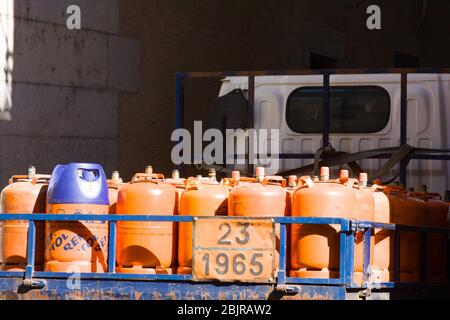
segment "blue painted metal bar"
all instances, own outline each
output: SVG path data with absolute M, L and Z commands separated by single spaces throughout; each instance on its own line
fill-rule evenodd
M 347 263 L 346 255 L 348 251 L 347 248 L 347 232 L 350 232 L 348 231 L 343 231 L 341 226 L 340 239 L 340 248 L 339 261 L 340 265 L 339 274 L 339 279 L 341 284 L 345 284 L 349 282 L 346 271 L 347 269 L 346 263 Z
M 280 224 L 280 243 L 279 262 L 278 281 L 278 285 L 284 285 L 286 280 L 287 267 L 286 264 L 287 258 L 286 260 L 287 248 L 287 239 L 286 224 Z
M 0 221 L 16 221 L 20 220 L 39 221 L 103 221 L 107 222 L 116 221 L 138 221 L 173 222 L 193 222 L 193 216 L 170 216 L 136 215 L 98 215 L 76 214 L 0 214 Z M 389 230 L 395 230 L 421 232 L 422 233 L 426 232 L 449 233 L 450 228 L 427 227 L 423 227 L 395 224 L 378 223 L 367 221 L 358 221 L 358 225 L 364 225 L 371 228 L 379 228 Z M 274 217 L 275 223 L 292 224 L 346 224 L 351 220 L 343 218 L 323 217 Z M 245 219 L 246 217 L 228 217 L 221 217 L 221 218 L 234 219 Z M 198 217 L 202 219 L 213 219 L 216 217 Z M 247 217 L 250 219 L 255 219 L 255 217 Z M 262 216 L 261 219 L 267 219 Z
M 35 242 L 36 236 L 36 225 L 34 221 L 29 221 L 28 231 L 27 238 L 27 263 L 25 271 L 25 279 L 31 279 L 33 276 L 35 261 L 35 248 L 36 240 Z
M 145 221 L 170 222 L 192 222 L 194 217 L 190 216 L 174 216 L 130 215 L 99 215 L 77 214 L 0 214 L 0 221 L 17 220 L 47 221 Z
M 194 217 L 192 216 L 162 216 L 140 215 L 108 215 L 62 214 L 0 214 L 0 221 L 16 220 L 48 221 L 128 221 L 144 221 L 167 222 L 192 222 Z M 296 224 L 347 224 L 349 220 L 342 218 L 304 217 L 274 217 L 275 223 Z M 220 218 L 240 220 L 243 219 L 268 219 L 263 217 L 236 217 L 229 216 L 225 217 L 220 217 Z M 197 217 L 200 219 L 214 219 L 218 217 Z
M 396 224 L 384 223 L 379 223 L 373 222 L 363 221 L 363 223 L 368 225 L 372 228 L 378 228 L 388 230 L 396 230 L 397 225 Z
M 341 285 L 342 283 L 340 279 L 338 278 L 304 278 L 286 277 L 286 283 L 291 284 L 308 284 L 329 285 Z
M 110 273 L 114 273 L 115 271 L 116 259 L 116 244 L 117 228 L 116 221 L 111 221 L 109 224 L 109 232 L 108 253 L 108 272 Z
M 275 217 L 274 219 L 276 223 L 291 224 L 342 224 L 347 225 L 347 224 L 349 220 L 344 218 L 319 217 Z
M 393 288 L 397 286 L 397 283 L 393 282 L 382 282 L 380 283 L 376 283 L 376 288 L 379 289 L 389 288 Z
M 364 225 L 365 227 L 385 229 L 386 230 L 392 230 L 407 231 L 425 233 L 429 232 L 448 233 L 450 232 L 450 228 L 435 227 L 421 226 L 417 226 L 398 224 L 394 224 L 382 223 L 360 220 L 358 220 L 358 225 Z
M 192 275 L 176 274 L 135 274 L 115 273 L 106 273 L 80 273 L 80 279 L 104 279 L 127 280 L 150 280 L 173 281 L 192 281 Z M 36 278 L 68 278 L 72 273 L 54 272 L 40 272 L 36 271 L 34 274 Z
M 427 272 L 428 274 L 428 233 L 422 233 L 421 235 L 420 256 L 421 256 L 420 273 L 421 281 L 426 281 L 428 277 Z
M 354 267 L 354 263 L 355 241 L 355 237 L 353 232 L 347 232 L 346 235 L 345 239 L 346 245 L 345 244 L 346 250 L 344 256 L 345 262 L 344 266 L 344 270 L 345 278 L 344 276 L 346 286 L 350 287 L 353 285 Z
M 330 122 L 330 109 L 329 100 L 330 78 L 330 74 L 328 73 L 324 73 L 323 76 L 323 108 L 322 113 L 323 119 L 322 137 L 323 141 L 322 146 L 325 147 L 329 145 Z
M 422 287 L 420 288 L 429 287 L 446 287 L 450 286 L 450 282 L 397 282 L 399 283 L 391 282 L 385 282 L 383 283 L 379 283 L 382 285 L 388 287 L 386 288 L 393 287 L 398 288 L 403 287 L 407 288 L 412 287 L 410 288 L 417 287 Z
M 368 275 L 369 275 L 371 252 L 370 252 L 372 228 L 366 228 L 368 229 L 364 230 L 363 237 L 363 244 L 364 248 L 363 253 L 363 270 L 364 274 L 363 275 L 363 279 L 364 283 L 369 280 L 368 279 Z
M 345 232 L 349 232 L 353 230 L 351 228 L 352 220 L 346 219 L 342 219 L 341 224 L 341 231 Z
M 25 278 L 25 272 L 15 271 L 0 271 L 0 278 Z
M 395 230 L 393 235 L 394 239 L 394 273 L 393 277 L 394 277 L 393 281 L 398 282 L 400 279 L 400 270 L 401 244 L 401 233 L 399 230 Z

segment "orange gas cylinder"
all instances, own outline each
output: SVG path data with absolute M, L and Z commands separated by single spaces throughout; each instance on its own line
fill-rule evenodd
M 445 281 L 446 277 L 447 251 L 447 234 L 437 233 L 428 233 L 428 280 L 433 281 Z M 427 214 L 424 222 L 426 226 L 445 228 L 447 227 L 447 217 L 449 210 L 449 205 L 447 202 L 440 200 L 439 194 L 425 192 L 414 192 L 409 194 L 412 196 L 418 198 L 426 202 L 427 208 Z
M 427 211 L 427 207 L 425 202 L 419 199 L 407 195 L 406 191 L 400 187 L 389 187 L 385 189 L 385 193 L 387 193 L 390 203 L 390 210 L 393 223 L 415 226 L 423 226 L 425 221 L 424 220 Z M 415 282 L 420 280 L 420 245 L 421 241 L 419 232 L 400 232 L 400 281 L 405 282 L 411 281 Z
M 257 178 L 238 178 L 239 180 L 235 182 L 235 186 L 230 192 L 228 205 L 229 215 L 234 216 L 274 217 L 279 216 L 285 216 L 288 211 L 287 203 L 288 195 L 285 189 L 286 181 L 281 177 L 264 177 L 264 168 L 258 166 L 257 171 Z M 275 184 L 269 183 L 274 180 L 278 182 Z
M 372 272 L 372 278 L 374 282 L 386 282 L 393 281 L 393 236 L 392 231 L 377 228 L 373 231 L 375 235 L 374 240 L 374 252 Z M 376 185 L 372 186 L 374 201 L 374 221 L 381 223 L 395 223 L 395 219 L 390 210 L 390 204 L 389 199 L 383 191 L 383 187 Z
M 374 221 L 375 217 L 375 202 L 373 194 L 375 190 L 373 190 L 367 186 L 368 181 L 368 177 L 367 173 L 362 172 L 359 176 L 359 186 L 354 185 L 357 190 L 357 219 L 360 220 L 370 221 Z M 360 271 L 359 266 L 363 266 L 364 249 L 363 236 L 363 232 L 358 232 L 355 236 L 355 251 L 356 249 L 355 258 L 355 282 L 359 282 L 362 281 L 362 275 L 363 275 Z M 374 248 L 375 236 L 371 233 L 370 254 L 370 266 L 373 266 Z M 346 172 L 348 178 L 348 170 L 343 170 L 341 171 Z
M 174 223 L 166 222 L 132 222 L 122 221 L 117 223 L 117 273 L 136 273 L 147 274 L 162 273 L 171 274 L 176 258 L 176 227 Z M 175 215 L 177 210 L 176 205 L 176 187 L 164 181 L 164 177 L 160 174 L 137 173 L 131 182 L 119 190 L 117 205 L 117 214 L 142 215 Z
M 234 172 L 234 188 L 230 191 L 228 203 L 229 216 L 260 217 L 275 217 L 286 216 L 288 213 L 289 193 L 285 191 L 286 182 L 282 177 L 274 176 L 264 176 L 264 168 L 258 167 L 256 170 L 257 179 L 249 178 L 240 178 L 236 172 Z M 278 268 L 279 246 L 280 228 L 278 223 L 275 228 L 276 234 L 276 246 L 277 252 L 275 256 L 275 268 Z
M 120 175 L 118 171 L 114 171 L 111 179 L 107 181 L 108 185 L 109 195 L 109 204 L 110 202 L 109 210 L 109 214 L 115 214 L 116 212 L 116 206 L 119 188 L 123 185 L 123 181 L 120 177 Z
M 293 225 L 291 239 L 291 275 L 295 277 L 308 278 L 334 278 L 339 277 L 339 241 L 340 225 Z M 308 177 L 300 178 L 302 184 L 294 194 L 292 204 L 292 216 L 307 217 L 339 217 L 351 219 L 358 219 L 358 211 L 361 207 L 357 189 L 353 187 L 354 179 L 349 179 L 341 172 L 342 181 L 338 180 L 333 181 L 329 180 L 329 171 L 328 167 L 321 167 L 320 182 L 314 182 Z M 361 254 L 357 244 L 355 251 L 355 272 L 362 272 L 363 270 Z
M 288 181 L 286 190 L 288 194 L 288 204 L 287 202 L 288 209 L 287 211 L 289 216 L 291 215 L 291 211 L 293 194 L 294 194 L 298 187 L 298 185 L 297 181 L 298 177 L 295 175 L 291 175 L 288 177 Z
M 167 179 L 165 180 L 166 182 L 171 184 L 176 188 L 177 196 L 177 201 L 176 205 L 177 209 L 177 213 L 178 213 L 180 209 L 181 197 L 185 189 L 185 185 L 186 179 L 182 178 L 180 178 L 180 174 L 178 170 L 173 170 L 172 173 L 172 177 L 171 179 Z
M 297 189 L 298 187 L 298 177 L 295 175 L 290 175 L 289 177 L 288 175 L 288 180 L 286 190 L 288 194 L 287 205 L 288 210 L 287 211 L 287 216 L 291 216 L 292 214 L 292 203 L 293 195 Z M 290 224 L 286 225 L 287 236 L 286 251 L 288 253 L 286 256 L 286 265 L 289 266 L 291 265 L 291 254 L 290 256 L 291 248 L 291 244 L 290 240 L 292 231 L 292 226 L 293 225 Z
M 30 167 L 28 171 L 28 175 L 17 175 L 10 178 L 8 186 L 3 189 L 0 198 L 0 213 L 8 214 L 29 213 L 45 213 L 46 200 L 46 196 L 50 175 L 44 175 L 36 174 L 36 167 Z M 0 270 L 7 271 L 25 271 L 27 256 L 27 245 L 28 221 L 4 221 L 0 223 Z M 39 271 L 43 271 L 44 253 L 44 222 L 36 222 L 36 234 L 35 269 Z
M 104 221 L 80 221 L 74 222 L 46 221 L 45 234 L 46 241 L 44 270 L 55 272 L 107 272 L 108 240 L 108 223 Z M 56 214 L 81 214 L 106 215 L 109 211 L 109 198 L 107 180 L 102 166 L 98 164 L 78 163 L 72 163 L 68 165 L 57 165 L 53 171 L 47 194 L 47 213 Z
M 181 198 L 180 215 L 191 216 L 223 216 L 227 215 L 227 205 L 229 189 L 228 185 L 220 184 L 213 180 L 207 181 L 203 181 L 195 179 L 188 179 L 186 182 L 186 189 Z M 192 242 L 193 230 L 192 223 L 179 223 L 178 257 L 179 265 L 177 274 L 190 274 L 192 271 Z M 216 236 L 216 234 L 202 234 L 201 237 L 205 237 Z

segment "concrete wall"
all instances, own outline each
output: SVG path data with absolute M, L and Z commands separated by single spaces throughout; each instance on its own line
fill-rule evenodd
M 40 173 L 49 173 L 56 164 L 78 161 L 102 163 L 108 173 L 117 167 L 117 148 L 119 92 L 132 92 L 137 90 L 139 85 L 139 41 L 119 36 L 119 0 L 52 0 L 46 1 L 24 0 L 0 0 L 0 65 L 5 72 L 0 73 L 0 111 L 8 110 L 12 121 L 0 121 L 0 184 L 5 184 L 10 175 L 26 173 L 28 165 L 35 165 Z M 81 7 L 81 30 L 69 30 L 66 26 L 66 9 L 72 3 Z
M 447 39 L 450 28 L 448 21 L 450 1 L 335 0 L 303 0 L 289 1 L 267 0 L 210 0 L 187 1 L 165 0 L 120 0 L 121 33 L 140 41 L 142 46 L 142 82 L 139 92 L 120 95 L 119 116 L 118 156 L 120 169 L 128 176 L 141 169 L 145 163 L 152 163 L 158 171 L 169 172 L 172 166 L 170 160 L 170 135 L 175 125 L 174 104 L 174 76 L 176 71 L 196 71 L 301 68 L 310 66 L 310 54 L 314 53 L 331 57 L 338 60 L 338 67 L 385 67 L 394 66 L 395 50 L 420 57 L 421 66 L 450 66 L 450 43 Z M 194 119 L 205 119 L 208 113 L 208 103 L 218 92 L 218 82 L 200 81 L 188 84 L 186 94 L 186 126 L 190 127 Z M 382 30 L 371 31 L 366 28 L 367 7 L 373 4 L 381 5 L 382 12 Z

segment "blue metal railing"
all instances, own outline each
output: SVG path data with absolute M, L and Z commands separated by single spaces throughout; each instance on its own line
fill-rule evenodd
M 354 272 L 355 246 L 355 231 L 363 232 L 364 244 L 364 254 L 363 265 L 364 275 L 369 272 L 371 254 L 370 250 L 372 229 L 392 230 L 394 242 L 394 282 L 375 283 L 377 288 L 391 288 L 398 284 L 400 272 L 400 232 L 417 232 L 421 234 L 421 244 L 420 248 L 421 260 L 421 276 L 422 282 L 414 283 L 401 283 L 407 285 L 424 285 L 428 271 L 427 260 L 427 242 L 429 233 L 443 233 L 450 234 L 450 228 L 422 227 L 354 220 L 342 218 L 308 217 L 274 217 L 275 223 L 280 224 L 280 239 L 279 268 L 277 276 L 277 286 L 306 284 L 313 285 L 343 286 L 347 288 L 367 288 L 366 284 L 357 284 L 353 282 Z M 118 221 L 133 221 L 140 222 L 147 221 L 172 223 L 177 222 L 194 222 L 194 216 L 159 216 L 137 215 L 96 215 L 74 214 L 70 215 L 52 214 L 0 214 L 0 221 L 21 220 L 29 221 L 28 234 L 27 260 L 25 272 L 5 271 L 0 271 L 0 277 L 20 277 L 25 279 L 42 278 L 46 279 L 57 278 L 69 278 L 71 273 L 35 271 L 36 221 L 94 221 L 109 222 L 108 265 L 108 271 L 104 273 L 80 273 L 80 279 L 117 280 L 149 280 L 172 281 L 192 281 L 192 275 L 168 274 L 124 274 L 115 272 L 117 224 Z M 339 278 L 299 278 L 287 276 L 287 226 L 291 224 L 336 225 L 340 225 L 340 261 Z M 223 219 L 228 217 L 219 217 Z

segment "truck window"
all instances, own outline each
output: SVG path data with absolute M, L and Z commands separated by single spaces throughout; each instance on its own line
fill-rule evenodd
M 372 133 L 380 131 L 387 125 L 390 115 L 390 98 L 388 93 L 384 88 L 376 86 L 336 86 L 330 88 L 330 133 Z M 290 129 L 298 133 L 322 133 L 322 120 L 323 94 L 322 87 L 300 87 L 292 92 L 288 98 L 287 103 L 286 120 Z

